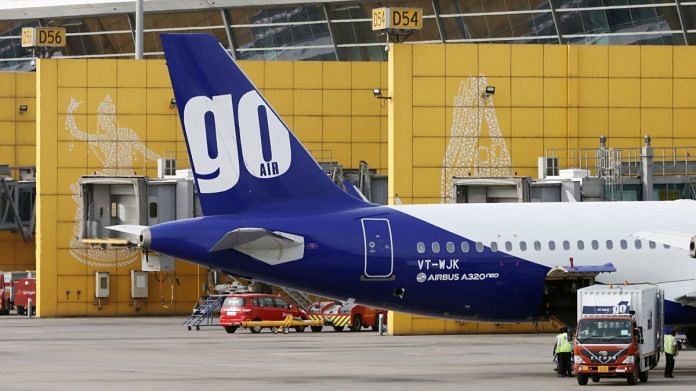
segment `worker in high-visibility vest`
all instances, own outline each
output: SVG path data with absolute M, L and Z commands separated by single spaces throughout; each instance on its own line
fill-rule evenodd
M 670 378 L 674 378 L 673 373 L 674 366 L 675 362 L 675 358 L 678 354 L 678 343 L 675 337 L 676 335 L 676 330 L 673 329 L 670 334 L 664 337 L 664 350 L 666 358 L 666 364 L 665 369 L 664 376 Z
M 568 330 L 566 327 L 562 327 L 559 334 L 555 337 L 554 351 L 558 361 L 558 377 L 572 376 L 571 359 L 570 361 L 571 356 L 572 346 L 568 336 Z

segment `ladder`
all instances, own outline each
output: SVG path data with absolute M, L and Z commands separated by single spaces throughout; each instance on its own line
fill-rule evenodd
M 307 309 L 313 302 L 306 293 L 288 288 L 284 287 L 281 287 L 285 293 L 303 309 Z
M 219 326 L 219 324 L 216 320 L 215 314 L 218 313 L 227 295 L 212 295 L 201 298 L 194 308 L 192 313 L 183 323 L 190 331 L 194 327 L 199 331 L 201 326 L 209 327 L 214 326 Z

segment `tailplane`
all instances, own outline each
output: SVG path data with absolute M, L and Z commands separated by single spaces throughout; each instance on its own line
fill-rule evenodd
M 214 37 L 206 34 L 162 34 L 161 39 L 180 116 L 202 208 L 204 215 L 227 214 L 253 210 L 323 209 L 358 206 L 367 204 L 342 191 L 332 182 L 222 46 Z

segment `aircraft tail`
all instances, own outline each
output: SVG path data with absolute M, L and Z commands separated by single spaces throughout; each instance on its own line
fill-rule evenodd
M 365 203 L 345 193 L 332 182 L 222 46 L 213 36 L 205 34 L 162 34 L 161 38 L 188 150 L 202 208 L 204 215 L 228 214 L 252 210 L 276 211 L 298 209 L 303 210 L 359 206 Z

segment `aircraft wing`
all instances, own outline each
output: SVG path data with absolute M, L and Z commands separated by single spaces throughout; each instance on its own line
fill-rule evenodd
M 642 239 L 648 240 L 678 248 L 688 250 L 690 249 L 690 241 L 693 234 L 671 231 L 641 231 L 634 234 L 632 236 Z
M 277 231 L 272 231 L 262 228 L 250 228 L 240 228 L 227 232 L 208 252 L 214 252 L 234 249 L 235 250 L 269 264 L 275 265 L 300 259 L 304 256 L 304 237 L 283 232 Z
M 675 300 L 681 304 L 685 305 L 696 306 L 696 291 L 692 291 L 685 294 L 676 298 Z

